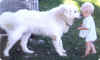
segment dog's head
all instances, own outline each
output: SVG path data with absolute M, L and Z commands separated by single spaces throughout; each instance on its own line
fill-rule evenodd
M 72 25 L 75 19 L 76 18 L 80 18 L 80 12 L 78 11 L 78 7 L 74 5 L 60 5 L 60 7 L 58 13 L 59 14 L 65 16 L 63 17 L 64 19 L 62 20 L 66 21 L 69 25 Z
M 65 11 L 64 9 L 64 15 L 69 19 L 81 18 L 80 17 L 80 12 L 79 12 L 77 7 L 74 5 L 66 5 L 68 6 L 64 6 Z

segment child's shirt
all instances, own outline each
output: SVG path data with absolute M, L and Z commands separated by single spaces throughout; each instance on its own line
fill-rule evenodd
M 80 30 L 80 34 L 79 32 L 80 37 L 86 38 L 84 39 L 87 41 L 94 41 L 98 38 L 97 37 L 96 31 L 95 24 L 94 20 L 92 16 L 87 16 L 89 17 L 84 18 L 82 23 L 82 27 L 87 28 L 89 29 L 87 30 Z

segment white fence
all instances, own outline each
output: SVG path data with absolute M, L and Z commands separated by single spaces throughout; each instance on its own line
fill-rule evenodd
M 29 9 L 32 10 L 39 10 L 39 0 L 26 0 L 26 4 Z

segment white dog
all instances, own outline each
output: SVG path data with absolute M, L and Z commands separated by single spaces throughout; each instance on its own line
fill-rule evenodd
M 18 40 L 21 40 L 21 44 L 20 42 L 22 48 L 24 52 L 30 53 L 34 53 L 34 51 L 29 50 L 27 47 L 28 40 L 31 34 L 41 35 L 48 36 L 53 39 L 52 40 L 52 41 L 56 51 L 60 56 L 66 56 L 65 50 L 64 50 L 61 38 L 63 34 L 64 33 L 68 32 L 69 28 L 73 23 L 75 18 L 79 18 L 80 16 L 80 15 L 76 6 L 72 5 L 61 5 L 48 11 L 41 11 L 43 12 L 36 11 L 24 10 L 20 10 L 15 13 L 9 12 L 4 12 L 0 17 L 0 27 L 6 31 L 8 35 L 8 42 L 6 47 L 4 51 L 4 55 L 7 56 L 9 56 L 9 51 L 14 45 Z

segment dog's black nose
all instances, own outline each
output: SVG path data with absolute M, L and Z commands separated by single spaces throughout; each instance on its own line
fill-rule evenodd
M 80 15 L 81 16 L 83 16 L 82 12 Z

